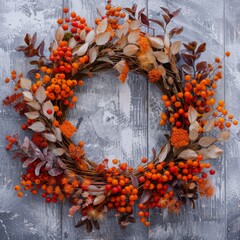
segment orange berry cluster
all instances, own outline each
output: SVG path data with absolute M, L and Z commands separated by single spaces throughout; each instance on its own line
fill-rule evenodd
M 16 137 L 12 137 L 8 135 L 7 134 L 6 139 L 8 142 L 7 147 L 6 145 L 6 150 L 8 150 L 8 152 L 17 141 Z
M 161 115 L 160 125 L 164 125 L 168 122 L 179 128 L 186 124 L 189 125 L 188 116 L 188 109 L 191 104 L 197 111 L 200 114 L 208 113 L 214 109 L 214 105 L 216 101 L 214 97 L 217 86 L 216 82 L 222 79 L 222 73 L 216 69 L 222 69 L 221 60 L 216 57 L 215 62 L 216 67 L 209 63 L 208 66 L 210 73 L 208 77 L 203 77 L 202 74 L 198 74 L 193 78 L 189 75 L 185 75 L 185 81 L 183 91 L 171 96 L 163 95 L 162 98 L 165 107 L 171 107 L 174 112 L 167 115 L 164 111 Z M 214 126 L 219 126 L 220 129 L 224 129 L 224 124 L 225 120 L 224 117 L 229 113 L 224 107 L 225 104 L 224 101 L 220 101 L 218 107 L 216 108 L 217 112 L 212 115 L 215 117 L 219 117 Z M 231 126 L 231 121 L 235 126 L 239 123 L 235 120 L 226 122 L 225 124 L 226 128 Z M 203 127 L 206 121 L 201 121 L 200 124 Z M 230 114 L 229 120 L 230 120 L 234 117 Z M 226 53 L 227 56 L 231 54 Z
M 88 26 L 88 25 L 85 18 L 81 17 L 74 12 L 74 11 L 70 13 L 70 18 L 69 18 L 66 16 L 69 11 L 69 9 L 65 7 L 64 9 L 63 7 L 63 12 L 66 17 L 63 19 L 61 18 L 57 20 L 57 23 L 62 26 L 63 30 L 66 31 L 70 29 L 70 31 L 74 36 L 77 41 L 81 42 L 80 35 L 79 35 L 83 29 L 84 30 L 87 32 L 87 33 L 93 29 L 89 27 Z
M 9 83 L 10 81 L 11 80 L 15 82 L 14 90 L 16 91 L 19 90 L 20 86 L 21 88 L 20 84 L 20 80 L 23 76 L 23 75 L 22 73 L 18 74 L 18 81 L 17 78 L 17 73 L 14 69 L 11 73 L 11 79 L 7 77 L 5 80 L 5 83 Z

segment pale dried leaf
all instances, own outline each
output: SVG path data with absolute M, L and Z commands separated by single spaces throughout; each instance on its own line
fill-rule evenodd
M 168 63 L 169 62 L 169 58 L 168 55 L 165 54 L 165 52 L 159 51 L 155 52 L 153 54 L 157 59 L 159 62 L 165 64 L 163 63 Z
M 188 150 L 184 150 L 178 155 L 178 159 L 179 158 L 187 160 L 189 159 L 193 159 L 197 158 L 198 154 L 194 151 L 190 149 L 186 149 Z
M 212 137 L 203 137 L 199 140 L 198 144 L 203 147 L 207 147 L 211 145 L 212 144 L 217 141 L 217 139 Z
M 131 23 L 129 25 L 129 29 L 131 30 L 135 30 L 140 27 L 140 20 L 133 20 L 135 21 L 131 21 Z
M 55 38 L 57 42 L 61 41 L 63 39 L 64 35 L 64 31 L 61 25 L 57 30 L 56 33 Z
M 32 81 L 26 78 L 21 78 L 20 83 L 22 89 L 30 90 L 31 89 Z
M 121 39 L 119 43 L 120 43 L 120 48 L 122 49 L 126 46 L 127 42 L 127 39 L 125 35 L 122 35 Z
M 225 131 L 221 131 L 217 138 L 219 142 L 223 142 L 228 140 L 230 136 L 230 131 L 228 130 L 223 130 Z
M 120 73 L 121 73 L 126 63 L 126 61 L 124 60 L 122 60 L 118 62 L 114 65 L 114 69 L 115 69 Z
M 169 35 L 166 31 L 164 38 L 164 46 L 167 48 L 171 47 L 170 46 L 170 42 Z
M 160 154 L 159 153 L 158 162 L 161 162 L 165 160 L 170 150 L 170 145 L 168 142 L 164 147 Z
M 39 117 L 39 112 L 37 111 L 31 111 L 33 112 L 28 112 L 24 114 L 28 117 L 27 118 L 31 119 L 35 119 Z
M 189 127 L 190 132 L 191 131 L 194 130 L 199 131 L 200 126 L 198 122 L 197 121 L 193 122 Z
M 126 46 L 125 46 L 123 50 L 124 55 L 129 56 L 133 56 L 138 50 L 139 48 L 135 45 L 131 44 Z
M 61 148 L 54 148 L 56 149 L 52 149 L 52 153 L 56 156 L 60 156 L 64 154 L 66 151 L 65 149 Z
M 44 87 L 40 86 L 37 90 L 35 94 L 35 96 L 39 103 L 43 103 L 45 101 L 46 97 L 46 95 Z
M 199 134 L 197 130 L 193 129 L 191 131 L 190 129 L 189 135 L 189 139 L 192 141 L 194 141 L 198 138 Z
M 32 101 L 33 99 L 32 93 L 29 91 L 25 91 L 23 92 L 24 98 L 24 100 L 28 102 Z
M 110 32 L 103 32 L 105 33 L 101 33 L 97 35 L 95 40 L 96 44 L 100 46 L 105 44 L 109 41 L 110 37 Z
M 196 187 L 196 183 L 195 182 L 191 182 L 189 185 L 189 189 L 191 190 L 195 188 Z
M 142 204 L 148 201 L 152 193 L 152 191 L 150 190 L 144 190 L 142 194 L 140 199 L 140 203 Z
M 80 34 L 80 39 L 84 41 L 86 37 L 86 31 L 87 30 L 83 29 Z M 86 41 L 85 40 L 85 42 L 86 42 Z
M 48 119 L 52 119 L 54 115 L 54 108 L 52 102 L 49 100 L 45 102 L 44 103 L 42 107 L 43 113 Z M 51 114 L 48 113 L 49 109 L 51 113 Z
M 101 33 L 104 33 L 106 31 L 108 24 L 108 18 L 104 18 L 98 25 L 96 31 L 97 35 Z
M 173 43 L 170 48 L 172 54 L 174 55 L 178 53 L 179 53 L 182 42 L 183 41 L 177 41 Z
M 192 123 L 196 121 L 197 119 L 198 113 L 194 107 L 192 106 L 190 106 L 188 110 L 188 118 L 190 123 Z
M 41 108 L 40 104 L 39 103 L 35 101 L 30 101 L 32 102 L 27 102 L 27 104 L 35 110 L 40 110 Z
M 205 148 L 203 148 L 199 150 L 196 152 L 200 155 L 202 155 L 204 161 L 205 160 L 209 158 L 208 154 L 208 150 Z
M 219 158 L 217 157 L 221 156 L 224 151 L 222 149 L 215 145 L 211 145 L 211 146 L 207 148 L 208 152 L 208 157 L 213 159 L 215 158 Z
M 133 174 L 130 175 L 130 176 L 132 184 L 134 188 L 138 188 L 139 186 L 139 182 L 137 177 Z
M 87 43 L 89 43 L 89 45 L 93 43 L 95 38 L 95 32 L 96 31 L 92 30 L 87 34 L 85 41 Z
M 127 22 L 125 22 L 120 28 L 118 31 L 118 36 L 120 40 L 122 36 L 122 35 L 126 35 L 129 29 L 129 23 Z
M 55 128 L 54 130 L 54 134 L 55 134 L 57 140 L 60 142 L 62 141 L 62 134 L 60 129 L 59 128 Z
M 131 43 L 135 43 L 139 40 L 140 34 L 140 29 L 136 29 L 136 30 L 131 31 L 128 36 L 128 42 Z
M 94 199 L 93 204 L 93 205 L 97 205 L 101 203 L 105 200 L 105 195 L 101 195 L 99 196 L 98 196 Z
M 69 41 L 68 46 L 73 49 L 77 44 L 77 42 L 73 36 Z
M 46 139 L 51 142 L 56 142 L 56 140 L 57 140 L 55 135 L 50 133 L 45 133 L 43 134 Z
M 84 43 L 78 50 L 76 54 L 79 56 L 82 56 L 86 54 L 84 53 L 86 53 L 88 49 L 89 43 Z
M 204 132 L 208 132 L 212 130 L 214 128 L 214 124 L 215 120 L 216 119 L 212 118 L 208 120 L 204 126 L 203 129 Z
M 150 37 L 148 38 L 152 46 L 153 47 L 157 49 L 162 49 L 164 46 L 164 44 L 161 38 L 155 37 Z
M 41 122 L 36 122 L 34 123 L 28 127 L 30 129 L 36 132 L 42 132 L 46 130 L 46 129 L 45 125 Z
M 89 58 L 89 62 L 92 63 L 97 59 L 98 53 L 98 47 L 93 47 L 91 48 L 90 48 L 88 52 Z

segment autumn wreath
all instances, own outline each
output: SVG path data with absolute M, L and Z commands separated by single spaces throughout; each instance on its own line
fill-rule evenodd
M 18 196 L 23 197 L 23 190 L 36 194 L 40 192 L 47 203 L 70 199 L 72 206 L 68 212 L 71 217 L 76 212 L 83 214 L 76 227 L 85 225 L 88 232 L 95 228 L 99 229 L 98 221 L 108 211 L 115 210 L 120 225 L 124 228 L 130 223 L 135 221 L 132 207 L 138 202 L 140 222 L 149 227 L 149 208 L 166 208 L 171 212 L 178 213 L 182 205 L 191 204 L 194 208 L 194 201 L 200 196 L 210 197 L 215 193 L 209 177 L 216 172 L 206 160 L 219 157 L 223 151 L 215 143 L 227 140 L 230 135 L 229 127 L 239 124 L 225 108 L 225 104 L 222 100 L 217 103 L 214 97 L 218 81 L 222 80 L 221 61 L 218 57 L 212 64 L 199 60 L 206 47 L 205 43 L 199 45 L 195 42 L 184 44 L 180 41 L 172 41 L 174 36 L 181 33 L 183 29 L 176 27 L 168 31 L 168 24 L 180 11 L 170 12 L 167 8 L 162 8 L 162 19 L 148 19 L 142 10 L 136 13 L 136 3 L 131 9 L 112 5 L 111 0 L 108 1 L 105 14 L 96 19 L 96 28 L 89 27 L 84 18 L 72 12 L 68 18 L 68 8 L 63 8 L 66 18 L 56 20 L 59 25 L 54 41 L 50 47 L 50 57 L 44 56 L 44 41 L 36 48 L 36 34 L 24 36 L 26 45 L 18 48 L 27 57 L 39 57 L 29 62 L 37 66 L 27 74 L 27 78 L 13 70 L 10 78 L 13 80 L 15 93 L 4 98 L 3 105 L 12 105 L 18 113 L 27 117 L 26 123 L 22 125 L 22 130 L 32 130 L 31 138 L 26 135 L 22 143 L 16 135 L 7 137 L 7 150 L 14 149 L 14 158 L 20 158 L 26 171 L 21 177 L 21 185 L 14 186 Z M 165 145 L 161 147 L 159 153 L 153 152 L 153 159 L 142 158 L 138 168 L 133 168 L 124 162 L 120 163 L 116 158 L 111 163 L 107 158 L 98 164 L 88 159 L 84 151 L 84 142 L 74 143 L 71 138 L 77 129 L 67 118 L 67 112 L 72 109 L 77 101 L 76 92 L 93 73 L 114 68 L 119 72 L 119 80 L 124 84 L 130 71 L 144 76 L 161 90 L 165 111 L 161 114 L 160 125 L 169 125 L 169 131 Z M 219 129 L 218 137 L 210 137 L 208 133 L 214 129 Z M 155 30 L 153 26 L 162 34 L 155 36 Z M 11 82 L 8 77 L 5 82 Z M 227 51 L 226 56 L 231 55 Z

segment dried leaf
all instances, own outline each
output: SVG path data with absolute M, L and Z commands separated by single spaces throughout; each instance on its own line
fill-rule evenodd
M 197 158 L 198 154 L 194 151 L 190 149 L 186 149 L 188 150 L 184 150 L 178 155 L 178 159 L 179 158 L 187 160 L 189 159 L 193 159 Z
M 24 98 L 24 100 L 28 102 L 32 101 L 33 99 L 32 93 L 29 91 L 25 91 L 23 92 Z
M 101 203 L 105 200 L 106 196 L 104 195 L 100 195 L 96 197 L 93 202 L 93 205 L 97 205 Z
M 217 139 L 212 137 L 203 137 L 199 140 L 198 144 L 203 147 L 207 147 L 211 145 L 212 144 L 217 141 Z
M 170 48 L 172 54 L 175 55 L 178 53 L 179 53 L 182 42 L 183 41 L 177 41 L 173 43 Z
M 188 118 L 190 123 L 192 123 L 196 121 L 197 119 L 198 113 L 195 108 L 191 105 L 188 110 Z
M 212 130 L 214 128 L 214 124 L 215 120 L 216 119 L 212 118 L 208 120 L 204 126 L 203 129 L 204 132 L 208 132 Z
M 73 49 L 77 44 L 77 42 L 73 36 L 69 41 L 68 44 L 69 47 Z
M 189 135 L 189 139 L 192 141 L 194 141 L 198 138 L 199 134 L 197 130 L 193 129 L 191 131 L 190 129 Z
M 27 158 L 24 162 L 22 166 L 23 168 L 27 168 L 29 164 L 33 163 L 37 158 Z
M 125 22 L 120 28 L 118 31 L 118 37 L 120 40 L 122 36 L 127 34 L 127 33 L 129 29 L 129 23 L 127 22 Z
M 26 78 L 21 78 L 20 83 L 22 89 L 30 90 L 31 89 L 32 81 Z
M 35 168 L 35 175 L 38 176 L 39 176 L 41 168 L 46 164 L 46 161 L 42 161 L 40 162 L 39 162 Z
M 91 48 L 90 48 L 88 53 L 89 57 L 89 62 L 92 63 L 97 59 L 98 53 L 98 47 L 93 47 Z
M 133 174 L 130 175 L 130 176 L 132 184 L 134 188 L 138 188 L 139 186 L 139 182 L 137 177 Z
M 110 37 L 110 32 L 103 32 L 105 33 L 101 33 L 97 35 L 95 40 L 96 44 L 100 46 L 105 44 L 109 41 Z
M 169 61 L 169 57 L 164 53 L 166 52 L 158 51 L 156 52 L 153 53 L 153 54 L 157 59 L 159 62 L 165 64 L 163 63 L 168 63 Z
M 158 162 L 161 162 L 165 160 L 170 150 L 170 145 L 168 142 L 164 147 L 160 154 L 159 153 Z
M 27 102 L 27 104 L 35 110 L 40 110 L 41 108 L 40 104 L 39 103 L 35 101 L 30 101 L 32 102 Z
M 106 31 L 108 24 L 108 18 L 104 18 L 98 25 L 96 31 L 97 35 L 101 33 L 104 33 Z
M 140 29 L 136 29 L 136 30 L 131 31 L 128 36 L 128 42 L 131 43 L 135 43 L 139 40 L 140 34 Z
M 204 52 L 206 49 L 206 43 L 202 43 L 198 48 L 196 52 L 196 54 L 198 54 Z
M 80 38 L 81 40 L 87 42 L 85 41 L 86 35 L 86 31 L 87 30 L 83 29 L 80 34 Z
M 154 19 L 150 19 L 148 20 L 158 24 L 160 26 L 164 29 L 164 23 L 162 21 Z
M 53 168 L 48 171 L 49 175 L 53 176 L 57 176 L 63 173 L 64 172 L 60 169 L 57 168 Z
M 61 148 L 56 148 L 52 150 L 52 153 L 56 156 L 60 156 L 64 154 L 66 152 L 65 149 Z
M 144 190 L 142 194 L 140 199 L 140 203 L 143 204 L 148 201 L 152 193 L 152 191 L 150 190 Z
M 78 50 L 76 53 L 78 56 L 82 56 L 86 54 L 84 53 L 86 53 L 88 49 L 89 43 L 84 43 Z
M 139 28 L 140 26 L 140 21 L 138 20 L 133 20 L 135 21 L 131 21 L 131 23 L 129 25 L 129 29 L 131 30 L 135 30 Z
M 196 65 L 196 69 L 198 72 L 202 72 L 208 70 L 208 63 L 205 61 L 203 61 L 201 62 Z
M 221 131 L 217 138 L 217 139 L 219 142 L 223 142 L 228 140 L 230 136 L 230 131 L 228 130 L 223 130 L 225 131 Z
M 133 56 L 138 50 L 139 48 L 135 45 L 131 44 L 126 46 L 125 46 L 123 50 L 124 55 L 129 56 Z
M 152 46 L 153 47 L 158 49 L 162 49 L 164 46 L 164 44 L 161 38 L 157 37 L 150 37 L 148 38 Z
M 148 27 L 149 27 L 150 24 L 149 21 L 148 17 L 143 13 L 140 15 L 141 22 Z
M 44 87 L 40 86 L 37 90 L 35 94 L 35 96 L 39 103 L 43 103 L 45 101 L 46 97 L 46 95 Z
M 63 39 L 64 35 L 64 31 L 61 25 L 57 30 L 56 33 L 55 38 L 57 42 L 59 42 Z
M 208 152 L 208 157 L 213 159 L 215 158 L 219 158 L 217 157 L 221 156 L 224 151 L 217 146 L 213 145 L 211 145 L 211 146 L 207 148 Z
M 89 43 L 89 45 L 93 43 L 95 38 L 95 34 L 94 30 L 91 30 L 87 35 L 85 41 L 87 43 Z
M 45 125 L 41 122 L 36 122 L 34 123 L 28 127 L 30 129 L 36 132 L 42 132 L 46 130 L 46 129 Z
M 165 33 L 164 40 L 164 44 L 166 48 L 169 48 L 170 47 L 170 43 L 169 34 L 167 33 Z
M 54 130 L 54 134 L 55 134 L 57 140 L 60 142 L 62 141 L 62 137 L 61 130 L 59 128 L 55 128 Z
M 48 119 L 52 119 L 54 115 L 54 108 L 52 102 L 49 100 L 45 102 L 44 103 L 42 107 L 43 113 Z
M 50 133 L 45 133 L 43 134 L 46 139 L 51 142 L 56 142 L 56 140 L 57 140 L 55 135 Z
M 39 112 L 37 111 L 31 111 L 33 112 L 28 112 L 24 114 L 28 117 L 27 118 L 31 119 L 35 119 L 39 117 Z

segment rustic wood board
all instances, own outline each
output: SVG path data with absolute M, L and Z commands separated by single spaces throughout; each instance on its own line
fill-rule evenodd
M 216 189 L 216 196 L 210 200 L 200 199 L 195 210 L 184 208 L 180 215 L 169 215 L 166 211 L 160 212 L 155 211 L 150 218 L 152 224 L 149 229 L 145 228 L 139 223 L 131 226 L 125 231 L 120 230 L 113 213 L 101 223 L 101 230 L 87 235 L 82 229 L 75 229 L 74 225 L 78 220 L 78 215 L 72 219 L 68 218 L 68 206 L 59 204 L 45 204 L 40 197 L 36 197 L 29 195 L 19 200 L 12 189 L 19 180 L 21 166 L 19 162 L 10 160 L 11 156 L 5 152 L 5 134 L 18 131 L 21 121 L 18 115 L 0 105 L 0 126 L 1 130 L 0 143 L 1 158 L 0 173 L 0 239 L 23 240 L 53 239 L 124 240 L 143 240 L 147 239 L 156 240 L 191 240 L 236 240 L 240 239 L 240 202 L 239 173 L 240 165 L 238 157 L 240 153 L 240 146 L 236 130 L 230 142 L 226 144 L 224 157 L 214 162 L 217 172 L 213 179 Z M 168 131 L 158 125 L 159 115 L 163 107 L 160 102 L 159 91 L 142 77 L 131 74 L 126 84 L 120 84 L 114 72 L 110 72 L 97 75 L 87 80 L 86 84 L 80 93 L 77 108 L 73 110 L 70 116 L 73 123 L 77 123 L 80 119 L 81 123 L 75 138 L 79 140 L 84 139 L 88 156 L 95 161 L 100 162 L 104 157 L 113 158 L 118 158 L 136 166 L 142 156 L 151 156 L 151 151 L 153 147 L 159 148 L 160 144 L 164 143 L 164 135 Z M 183 26 L 185 30 L 182 36 L 185 42 L 192 40 L 208 42 L 208 53 L 203 56 L 208 60 L 213 60 L 216 56 L 223 56 L 226 50 L 232 51 L 232 57 L 225 60 L 224 68 L 225 72 L 225 77 L 221 84 L 221 88 L 225 87 L 225 91 L 218 94 L 217 98 L 226 100 L 228 109 L 237 116 L 240 109 L 239 104 L 231 104 L 240 102 L 239 63 L 240 35 L 239 31 L 240 11 L 238 0 L 229 1 L 225 0 L 184 0 L 180 1 L 164 0 L 137 0 L 139 7 L 145 7 L 150 17 L 157 17 L 161 6 L 165 6 L 173 10 L 182 7 L 182 14 L 174 20 L 174 25 Z M 12 68 L 24 72 L 30 68 L 25 66 L 21 55 L 12 50 L 23 42 L 22 37 L 27 31 L 31 34 L 39 31 L 39 41 L 44 37 L 47 45 L 54 36 L 55 21 L 61 14 L 61 7 L 66 6 L 78 12 L 91 23 L 96 15 L 96 7 L 103 8 L 105 1 L 101 0 L 57 0 L 53 1 L 37 0 L 1 0 L 0 5 L 0 11 L 2 31 L 0 38 L 0 77 L 2 81 L 7 76 Z M 0 90 L 0 98 L 1 102 L 10 86 L 2 86 Z M 125 6 L 132 4 L 134 0 L 128 1 L 119 0 L 115 2 Z

